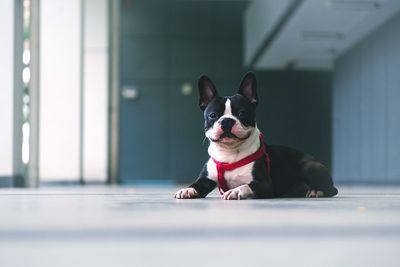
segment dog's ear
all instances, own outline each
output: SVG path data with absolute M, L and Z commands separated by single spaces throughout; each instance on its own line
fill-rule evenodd
M 198 81 L 199 97 L 200 97 L 199 101 L 199 105 L 202 110 L 204 110 L 211 101 L 213 99 L 218 96 L 218 94 L 214 84 L 213 83 L 206 75 L 202 75 L 199 79 Z
M 238 93 L 246 97 L 251 103 L 256 104 L 258 103 L 257 88 L 256 89 L 257 85 L 255 74 L 249 70 L 242 79 L 239 89 Z

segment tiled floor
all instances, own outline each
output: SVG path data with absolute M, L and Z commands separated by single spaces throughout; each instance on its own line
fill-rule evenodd
M 341 266 L 361 267 L 372 266 L 400 266 L 400 187 L 341 187 L 339 197 L 327 199 L 284 199 L 237 201 L 223 201 L 215 193 L 206 199 L 186 200 L 176 200 L 172 198 L 175 188 L 82 187 L 78 188 L 42 188 L 38 190 L 22 190 L 0 189 L 0 267 L 17 266 L 129 266 L 133 267 L 148 266 Z

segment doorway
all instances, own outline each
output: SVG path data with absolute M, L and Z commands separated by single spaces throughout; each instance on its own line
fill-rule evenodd
M 226 90 L 230 93 L 237 88 L 238 77 L 242 75 L 242 17 L 246 2 L 238 1 L 233 2 L 215 1 L 133 1 L 125 0 L 121 2 L 120 31 L 119 84 L 119 167 L 119 178 L 122 183 L 134 183 L 140 181 L 158 181 L 182 183 L 192 181 L 197 175 L 207 157 L 206 147 L 203 143 L 203 127 L 202 114 L 198 107 L 197 88 L 197 77 L 204 73 L 213 78 L 222 94 Z

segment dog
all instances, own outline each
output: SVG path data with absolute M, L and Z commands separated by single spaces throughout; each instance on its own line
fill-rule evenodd
M 285 197 L 334 197 L 338 192 L 334 185 L 328 170 L 324 165 L 311 156 L 289 147 L 270 145 L 266 144 L 262 134 L 257 127 L 256 118 L 256 108 L 258 103 L 257 86 L 256 78 L 254 72 L 248 72 L 242 79 L 239 88 L 238 93 L 232 96 L 219 96 L 216 88 L 211 79 L 204 75 L 199 78 L 198 85 L 200 99 L 199 105 L 204 114 L 204 124 L 205 136 L 210 142 L 208 149 L 209 159 L 204 165 L 197 180 L 187 188 L 181 189 L 174 194 L 176 199 L 204 198 L 217 186 L 223 199 L 228 200 L 259 199 Z

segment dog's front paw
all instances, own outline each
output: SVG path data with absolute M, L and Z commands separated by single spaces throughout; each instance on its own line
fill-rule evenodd
M 194 198 L 198 197 L 199 194 L 198 193 L 194 188 L 188 187 L 190 188 L 181 189 L 176 192 L 174 197 L 178 199 L 185 199 Z
M 254 197 L 254 193 L 253 192 L 248 185 L 243 185 L 227 191 L 222 195 L 222 197 L 223 199 L 228 200 L 239 200 L 252 198 Z

